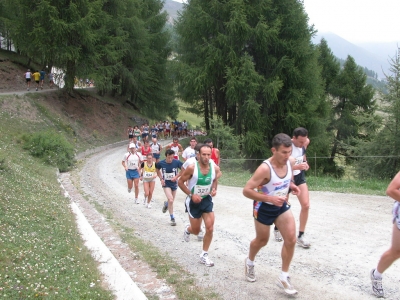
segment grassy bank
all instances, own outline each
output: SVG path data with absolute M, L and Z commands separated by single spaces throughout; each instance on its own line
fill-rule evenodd
M 1 248 L 0 255 L 0 294 L 9 299 L 45 298 L 50 299 L 114 299 L 110 292 L 101 287 L 101 276 L 97 269 L 96 264 L 84 246 L 76 227 L 74 218 L 69 207 L 69 200 L 61 195 L 60 188 L 56 178 L 56 168 L 44 165 L 42 161 L 34 158 L 21 149 L 18 138 L 24 133 L 28 133 L 46 127 L 46 122 L 30 121 L 18 118 L 13 114 L 2 111 L 0 117 L 0 125 L 2 132 L 0 139 L 0 241 Z

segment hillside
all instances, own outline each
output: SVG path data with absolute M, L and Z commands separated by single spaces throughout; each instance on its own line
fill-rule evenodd
M 137 112 L 119 99 L 107 97 L 100 97 L 95 93 L 95 89 L 78 90 L 72 95 L 67 95 L 57 88 L 50 89 L 47 79 L 43 90 L 36 92 L 32 87 L 30 92 L 26 92 L 26 85 L 23 78 L 26 68 L 13 62 L 2 53 L 0 57 L 0 94 L 9 94 L 9 96 L 2 96 L 3 100 L 0 104 L 1 111 L 10 113 L 35 124 L 39 128 L 50 127 L 56 130 L 66 131 L 71 142 L 75 144 L 77 151 L 111 142 L 120 141 L 126 138 L 126 128 L 130 125 L 135 125 L 143 120 Z

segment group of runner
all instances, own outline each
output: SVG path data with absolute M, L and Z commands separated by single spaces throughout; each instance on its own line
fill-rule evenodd
M 189 137 L 199 135 L 206 135 L 203 131 L 188 129 L 188 124 L 186 120 L 183 120 L 182 122 L 175 120 L 174 122 L 164 121 L 160 121 L 150 126 L 147 122 L 140 126 L 135 125 L 134 127 L 128 126 L 126 133 L 129 138 L 130 139 L 136 136 L 138 140 L 147 140 L 151 138 L 157 138 L 158 140 L 162 140 L 172 138 L 178 138 Z
M 24 73 L 24 77 L 27 85 L 27 91 L 31 90 L 30 89 L 31 82 L 32 78 L 35 81 L 36 85 L 36 90 L 37 92 L 39 88 L 43 89 L 46 73 L 43 69 L 39 71 L 32 73 L 30 69 L 29 69 Z M 53 73 L 49 73 L 48 75 L 49 83 L 50 88 L 52 88 L 54 84 L 54 77 Z
M 245 260 L 245 280 L 252 282 L 256 281 L 254 260 L 261 248 L 267 245 L 270 234 L 270 227 L 274 224 L 274 235 L 277 242 L 283 241 L 281 256 L 282 261 L 281 272 L 276 284 L 283 289 L 286 294 L 293 295 L 298 292 L 290 282 L 289 269 L 294 253 L 296 243 L 306 249 L 312 245 L 306 239 L 304 234 L 308 217 L 310 205 L 308 188 L 304 172 L 310 168 L 306 159 L 306 149 L 310 142 L 306 128 L 299 127 L 294 130 L 291 139 L 288 135 L 281 133 L 276 135 L 272 141 L 272 156 L 264 161 L 256 170 L 243 189 L 243 195 L 253 201 L 253 216 L 256 235 L 250 244 L 248 256 Z M 176 225 L 173 206 L 178 186 L 186 195 L 185 204 L 189 219 L 189 223 L 185 227 L 183 237 L 184 241 L 189 242 L 191 234 L 197 235 L 199 240 L 203 240 L 203 247 L 199 261 L 209 267 L 214 266 L 208 255 L 208 250 L 212 240 L 214 223 L 213 198 L 217 193 L 218 179 L 222 174 L 219 167 L 219 150 L 213 147 L 212 140 L 208 139 L 202 144 L 198 144 L 194 136 L 190 140 L 190 144 L 184 151 L 177 138 L 174 138 L 172 143 L 166 146 L 165 159 L 159 162 L 160 145 L 159 151 L 146 153 L 146 158 L 141 158 L 134 143 L 130 144 L 129 151 L 124 157 L 122 163 L 125 168 L 128 185 L 128 193 L 132 188 L 132 182 L 135 182 L 135 202 L 138 203 L 138 186 L 139 180 L 143 180 L 145 192 L 144 204 L 149 207 L 157 176 L 160 181 L 167 199 L 162 208 L 162 213 L 169 212 L 171 227 Z M 393 222 L 392 245 L 382 256 L 376 268 L 370 272 L 373 293 L 378 297 L 383 297 L 382 274 L 392 263 L 400 257 L 400 171 L 390 184 L 386 193 L 396 201 L 393 210 Z M 289 193 L 297 196 L 301 206 L 299 230 L 297 236 L 295 220 L 290 210 Z M 205 234 L 202 228 L 203 220 L 205 227 Z M 179 160 L 181 153 L 184 163 Z M 152 142 L 157 144 L 156 138 Z

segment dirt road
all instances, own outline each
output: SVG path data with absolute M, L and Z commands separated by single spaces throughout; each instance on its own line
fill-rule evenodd
M 182 234 L 188 217 L 184 212 L 184 194 L 179 190 L 175 206 L 176 227 L 169 226 L 169 216 L 160 211 L 165 197 L 158 180 L 155 192 L 156 201 L 151 209 L 146 209 L 143 204 L 136 205 L 133 201 L 133 195 L 127 192 L 125 173 L 121 163 L 126 147 L 119 147 L 96 154 L 87 160 L 79 175 L 79 181 L 83 192 L 112 212 L 119 222 L 134 229 L 144 239 L 150 241 L 162 251 L 166 251 L 185 268 L 196 276 L 198 285 L 212 289 L 222 295 L 224 299 L 285 299 L 289 298 L 274 284 L 280 271 L 280 257 L 281 243 L 270 240 L 269 244 L 261 250 L 256 260 L 256 269 L 257 281 L 253 283 L 246 282 L 244 276 L 244 260 L 247 256 L 249 244 L 254 235 L 251 201 L 243 196 L 241 188 L 219 186 L 218 195 L 214 198 L 216 219 L 214 237 L 209 253 L 216 266 L 209 268 L 196 262 L 201 251 L 201 243 L 193 236 L 188 244 L 183 241 Z M 354 195 L 323 192 L 311 192 L 311 208 L 309 221 L 307 227 L 307 237 L 313 245 L 310 249 L 296 248 L 290 272 L 293 284 L 299 292 L 295 299 L 374 299 L 370 291 L 369 270 L 375 267 L 380 256 L 389 246 L 391 233 L 391 212 L 392 200 L 387 197 Z M 398 261 L 385 273 L 384 285 L 388 299 L 400 299 L 400 262 Z M 299 203 L 293 195 L 291 199 L 293 213 L 298 225 Z

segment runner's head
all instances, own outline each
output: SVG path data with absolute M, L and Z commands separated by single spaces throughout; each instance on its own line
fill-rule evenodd
M 173 142 L 174 144 L 178 144 L 179 140 L 178 138 L 173 138 Z
M 133 143 L 130 143 L 129 146 L 129 151 L 131 151 L 132 152 L 137 150 L 136 147 L 137 146 Z
M 173 150 L 169 149 L 167 149 L 165 153 L 165 155 L 166 159 L 165 159 L 167 163 L 171 163 L 174 158 L 175 152 Z
M 149 146 L 149 141 L 147 140 L 144 141 L 144 146 L 147 147 Z
M 190 140 L 190 146 L 193 150 L 194 149 L 197 143 L 197 139 L 194 137 L 193 136 Z
M 147 160 L 148 163 L 152 163 L 153 161 L 153 157 L 152 153 L 148 153 L 146 156 Z
M 204 144 L 206 144 L 212 147 L 210 148 L 213 148 L 213 142 L 211 138 L 207 138 L 204 142 Z
M 308 139 L 308 130 L 302 127 L 297 127 L 299 128 L 294 129 L 293 134 L 292 141 L 295 146 L 300 148 L 304 146 L 307 143 Z
M 280 134 L 275 135 L 272 141 L 272 148 L 271 150 L 273 154 L 273 156 L 279 164 L 283 165 L 286 164 L 286 163 L 290 156 L 292 151 L 292 141 L 289 136 L 283 133 L 278 133 Z
M 204 144 L 199 148 L 199 153 L 198 160 L 201 164 L 206 165 L 208 166 L 211 155 L 212 149 L 210 145 Z

